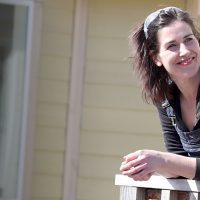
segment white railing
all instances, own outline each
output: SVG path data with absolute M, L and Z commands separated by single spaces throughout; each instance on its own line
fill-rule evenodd
M 200 181 L 191 180 L 185 179 L 168 179 L 162 176 L 157 175 L 153 175 L 148 181 L 135 181 L 132 179 L 126 176 L 122 175 L 116 175 L 115 178 L 115 185 L 120 187 L 120 200 L 200 200 Z

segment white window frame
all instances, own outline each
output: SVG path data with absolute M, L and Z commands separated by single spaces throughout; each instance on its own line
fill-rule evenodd
M 41 30 L 41 7 L 40 3 L 36 2 L 33 0 L 0 0 L 0 4 L 13 5 L 18 5 L 27 6 L 28 10 L 27 36 L 26 43 L 26 57 L 25 62 L 24 87 L 23 99 L 24 105 L 23 104 L 22 124 L 22 128 L 20 148 L 18 177 L 17 192 L 16 198 L 12 199 L 5 199 L 8 200 L 27 200 L 31 199 L 31 183 L 32 171 L 33 149 L 34 134 L 35 126 L 35 122 L 34 115 L 35 117 L 36 97 L 36 93 L 37 83 L 36 76 L 39 63 L 40 36 Z M 0 200 L 4 200 L 4 198 L 0 198 Z

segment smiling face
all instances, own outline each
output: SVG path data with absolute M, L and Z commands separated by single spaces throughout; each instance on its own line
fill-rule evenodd
M 158 53 L 154 60 L 157 66 L 165 68 L 169 75 L 176 83 L 179 79 L 192 78 L 197 76 L 200 68 L 200 49 L 198 41 L 194 35 L 190 26 L 186 23 L 178 20 L 165 27 L 161 29 L 157 32 L 158 45 L 159 45 L 158 49 Z

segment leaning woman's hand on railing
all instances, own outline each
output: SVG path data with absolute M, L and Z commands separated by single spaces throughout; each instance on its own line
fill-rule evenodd
M 135 180 L 143 181 L 144 180 L 148 180 L 151 176 L 155 172 L 160 174 L 168 178 L 181 176 L 189 179 L 196 178 L 195 175 L 197 172 L 199 168 L 196 164 L 196 158 L 188 157 L 167 152 L 164 152 L 152 150 L 139 150 L 137 151 L 129 154 L 125 156 L 124 155 L 123 161 L 121 164 L 120 171 L 121 171 L 123 175 L 127 175 Z
M 162 168 L 162 165 L 164 165 L 164 161 L 160 155 L 158 151 L 150 150 L 139 150 L 137 151 L 129 154 L 125 156 L 124 156 L 123 160 L 124 159 L 121 165 L 120 170 L 124 176 L 125 175 L 126 175 L 134 179 L 134 180 L 145 181 L 149 179 L 152 175 L 155 172 Z

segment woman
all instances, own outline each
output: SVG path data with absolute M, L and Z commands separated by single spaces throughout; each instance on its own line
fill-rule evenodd
M 156 11 L 149 15 L 141 26 L 134 30 L 130 38 L 130 43 L 133 48 L 132 55 L 134 63 L 134 67 L 138 74 L 142 83 L 143 95 L 147 101 L 151 101 L 156 106 L 158 110 L 162 128 L 165 145 L 168 152 L 164 152 L 151 150 L 139 150 L 125 156 L 120 168 L 122 174 L 126 175 L 136 180 L 148 180 L 154 172 L 159 173 L 168 177 L 183 177 L 196 180 L 200 179 L 200 88 L 200 34 L 195 27 L 191 18 L 187 12 L 175 7 L 167 7 Z

